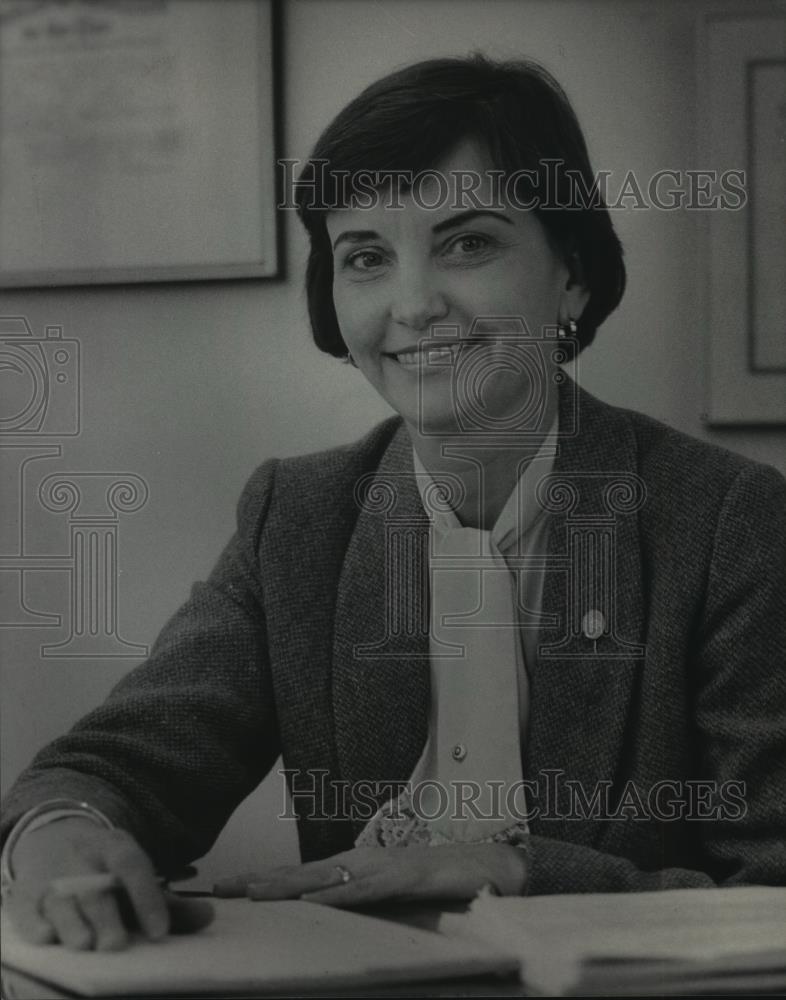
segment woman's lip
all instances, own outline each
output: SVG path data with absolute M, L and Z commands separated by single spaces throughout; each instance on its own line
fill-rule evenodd
M 458 341 L 442 342 L 437 344 L 431 343 L 425 346 L 416 346 L 393 352 L 383 352 L 383 356 L 387 357 L 405 366 L 417 367 L 426 364 L 430 361 L 454 359 L 462 347 L 469 347 L 495 343 L 489 339 L 480 340 L 476 338 L 471 339 L 467 338 Z

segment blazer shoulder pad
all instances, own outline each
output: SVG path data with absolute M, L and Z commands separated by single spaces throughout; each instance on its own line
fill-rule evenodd
M 310 522 L 325 524 L 338 519 L 357 516 L 354 500 L 354 487 L 359 477 L 377 467 L 388 445 L 403 423 L 399 417 L 392 417 L 380 423 L 356 442 L 301 456 L 268 459 L 255 470 L 245 487 L 238 506 L 238 522 L 247 529 L 260 528 L 264 520 L 273 521 L 275 528 L 287 524 L 303 528 Z
M 755 461 L 718 445 L 700 440 L 646 415 L 633 411 L 624 411 L 628 416 L 637 441 L 639 472 L 645 480 L 659 491 L 666 501 L 671 502 L 693 498 L 710 504 L 721 502 L 737 479 L 752 479 L 772 483 L 783 478 L 774 467 Z

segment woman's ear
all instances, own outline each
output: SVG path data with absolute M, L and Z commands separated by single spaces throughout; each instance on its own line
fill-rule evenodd
M 570 319 L 576 320 L 580 318 L 590 298 L 590 291 L 586 285 L 584 270 L 578 252 L 574 250 L 568 256 L 565 262 L 569 273 L 563 289 L 560 304 L 560 322 L 566 322 Z

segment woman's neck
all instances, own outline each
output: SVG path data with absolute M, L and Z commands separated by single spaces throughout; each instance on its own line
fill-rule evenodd
M 471 435 L 425 436 L 407 423 L 407 428 L 420 461 L 431 476 L 437 481 L 442 477 L 459 479 L 462 489 L 458 502 L 450 504 L 463 526 L 491 530 L 521 475 L 543 443 L 553 424 L 557 410 L 556 396 L 550 400 L 537 430 L 517 439 L 500 438 L 500 443 L 488 444 Z M 449 489 L 449 494 L 455 495 L 455 491 Z

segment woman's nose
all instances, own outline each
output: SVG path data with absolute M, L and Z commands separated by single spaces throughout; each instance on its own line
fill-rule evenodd
M 400 272 L 391 307 L 391 318 L 397 323 L 419 332 L 426 332 L 431 324 L 445 318 L 448 312 L 446 296 L 425 269 L 414 269 L 407 272 Z

